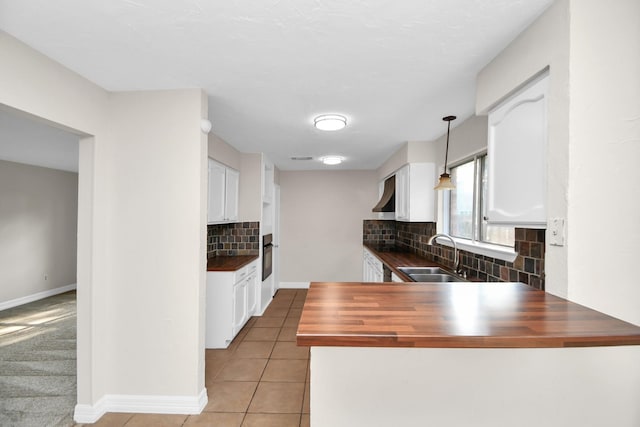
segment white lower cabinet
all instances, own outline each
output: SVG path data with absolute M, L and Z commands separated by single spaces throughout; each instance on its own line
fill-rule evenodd
M 234 285 L 233 296 L 233 337 L 237 334 L 245 323 L 248 318 L 247 301 L 247 284 L 245 279 Z
M 257 269 L 254 267 L 253 273 L 249 271 L 246 283 L 247 283 L 246 291 L 247 293 L 247 311 L 248 317 L 250 317 L 257 314 L 258 308 L 257 304 L 259 297 L 258 293 L 260 284 L 257 278 Z
M 366 248 L 363 248 L 363 282 L 383 282 L 384 280 L 383 265 L 381 261 Z
M 236 271 L 230 272 L 207 272 L 206 309 L 205 348 L 226 348 L 252 315 L 255 314 L 258 284 L 257 280 L 257 260 Z

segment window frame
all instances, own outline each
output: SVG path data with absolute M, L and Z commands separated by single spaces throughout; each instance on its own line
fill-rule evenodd
M 473 195 L 472 228 L 472 239 L 452 236 L 459 248 L 471 252 L 481 255 L 488 256 L 510 262 L 514 261 L 517 255 L 513 246 L 502 245 L 481 240 L 482 218 L 482 158 L 487 156 L 487 149 L 482 150 L 451 163 L 449 169 L 449 173 L 454 168 L 470 162 L 474 162 L 474 182 Z M 439 232 L 450 234 L 450 229 L 451 190 L 443 190 L 439 196 L 441 209 L 439 209 L 439 222 L 443 227 L 437 227 Z M 438 239 L 437 242 L 446 246 L 452 246 L 450 242 L 446 239 Z

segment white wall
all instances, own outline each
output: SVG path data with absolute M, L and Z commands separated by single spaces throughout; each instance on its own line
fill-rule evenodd
M 239 197 L 239 220 L 246 222 L 258 222 L 262 220 L 262 154 L 256 153 L 241 153 L 241 159 Z
M 381 181 L 409 162 L 408 153 L 409 155 L 409 143 L 406 143 L 387 159 L 377 170 L 377 181 Z
M 193 403 L 204 389 L 204 303 L 206 248 L 206 179 L 207 139 L 200 131 L 200 119 L 207 116 L 207 97 L 199 90 L 111 94 L 58 64 L 4 33 L 0 33 L 0 50 L 3 54 L 3 65 L 0 69 L 0 104 L 23 111 L 85 136 L 80 142 L 78 191 L 78 404 L 87 412 L 100 410 L 95 405 L 106 395 L 178 396 Z
M 640 287 L 633 285 L 634 264 L 639 255 L 640 227 L 637 214 L 639 206 L 635 195 L 640 177 L 636 163 L 640 153 L 640 103 L 640 84 L 637 77 L 640 73 L 640 32 L 637 22 L 640 6 L 636 0 L 618 0 L 605 4 L 595 1 L 559 0 L 488 65 L 478 76 L 476 110 L 481 114 L 543 68 L 550 66 L 549 135 L 547 165 L 547 216 L 566 218 L 567 230 L 565 247 L 547 245 L 545 267 L 547 291 L 636 324 L 640 324 Z
M 42 55 L 5 33 L 0 31 L 0 50 L 3 54 L 3 65 L 0 69 L 0 104 L 28 113 L 68 130 L 96 137 L 81 140 L 79 149 L 78 206 L 78 239 L 77 274 L 78 328 L 77 332 L 78 398 L 79 403 L 93 403 L 104 394 L 104 383 L 105 369 L 98 359 L 100 352 L 98 339 L 94 342 L 92 338 L 100 333 L 104 318 L 96 313 L 103 299 L 101 293 L 107 286 L 105 263 L 107 259 L 106 248 L 107 223 L 104 213 L 108 203 L 101 195 L 105 181 L 94 170 L 99 168 L 95 159 L 105 134 L 105 120 L 108 104 L 108 93 L 102 89 Z
M 478 115 L 487 113 L 489 109 L 511 94 L 537 74 L 549 67 L 549 83 L 547 169 L 547 214 L 549 218 L 567 218 L 567 206 L 569 194 L 569 163 L 568 156 L 569 126 L 569 0 L 558 0 L 486 66 L 477 76 L 476 111 Z M 564 297 L 568 297 L 568 253 L 573 243 L 569 234 L 564 247 L 546 245 L 545 262 L 545 287 L 548 292 Z
M 640 3 L 636 0 L 617 0 L 605 3 L 592 0 L 571 2 L 570 101 L 570 118 L 568 233 L 571 244 L 568 258 L 569 280 L 569 299 L 640 325 L 640 289 L 638 285 L 636 264 L 640 256 L 640 202 L 637 197 L 640 174 L 638 163 L 640 156 Z
M 375 171 L 280 171 L 281 199 L 281 237 L 280 242 L 281 282 L 340 281 L 362 281 L 362 239 L 363 219 L 373 217 L 372 209 L 378 198 L 377 176 Z
M 344 347 L 317 346 L 311 348 L 311 426 L 348 427 L 358 426 L 375 427 L 402 426 L 472 427 L 562 427 L 595 426 L 636 427 L 640 424 L 640 363 L 640 346 L 613 346 L 562 348 L 426 348 Z
M 200 301 L 204 299 L 204 283 L 205 261 L 201 258 L 206 232 L 201 214 L 206 164 L 207 149 L 198 126 L 203 113 L 201 90 L 180 90 L 119 93 L 111 94 L 109 123 L 111 130 L 105 160 L 111 167 L 109 173 L 111 273 L 106 303 L 119 314 L 110 318 L 105 339 L 109 372 L 118 372 L 108 378 L 107 389 L 126 395 L 197 395 L 205 385 L 196 372 L 204 353 L 199 352 Z
M 11 162 L 0 160 L 0 303 L 21 298 L 71 285 L 76 283 L 76 262 L 78 187 L 78 173 L 69 172 Z
M 236 170 L 240 170 L 241 166 L 241 153 L 212 132 L 208 134 L 208 156 Z
M 457 124 L 456 127 L 451 129 L 449 141 L 448 168 L 454 163 L 466 159 L 479 152 L 487 149 L 488 124 L 487 120 L 487 116 L 475 116 L 475 115 L 462 122 Z M 445 134 L 440 137 L 430 144 L 434 147 L 435 162 L 437 166 L 437 174 L 440 175 L 443 171 L 446 146 L 446 127 Z

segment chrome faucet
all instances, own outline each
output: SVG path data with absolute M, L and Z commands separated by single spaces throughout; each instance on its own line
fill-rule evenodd
M 450 240 L 453 246 L 454 250 L 454 273 L 458 273 L 459 260 L 458 255 L 457 245 L 455 241 L 450 235 L 442 233 L 439 233 L 432 236 L 431 236 L 427 243 L 427 245 L 433 245 L 434 240 L 439 237 L 445 238 Z

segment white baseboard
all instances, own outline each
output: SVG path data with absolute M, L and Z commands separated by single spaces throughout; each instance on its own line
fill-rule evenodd
M 310 285 L 310 282 L 280 282 L 279 285 L 279 289 L 308 289 Z
M 18 298 L 2 302 L 0 302 L 0 311 L 32 302 L 76 289 L 78 285 L 72 284 L 44 291 Z
M 95 423 L 107 412 L 138 413 L 171 414 L 200 414 L 205 407 L 208 401 L 206 388 L 204 388 L 198 396 L 160 396 L 138 395 L 106 395 L 99 400 L 95 405 L 77 404 L 75 408 L 74 417 L 74 421 L 78 423 Z

